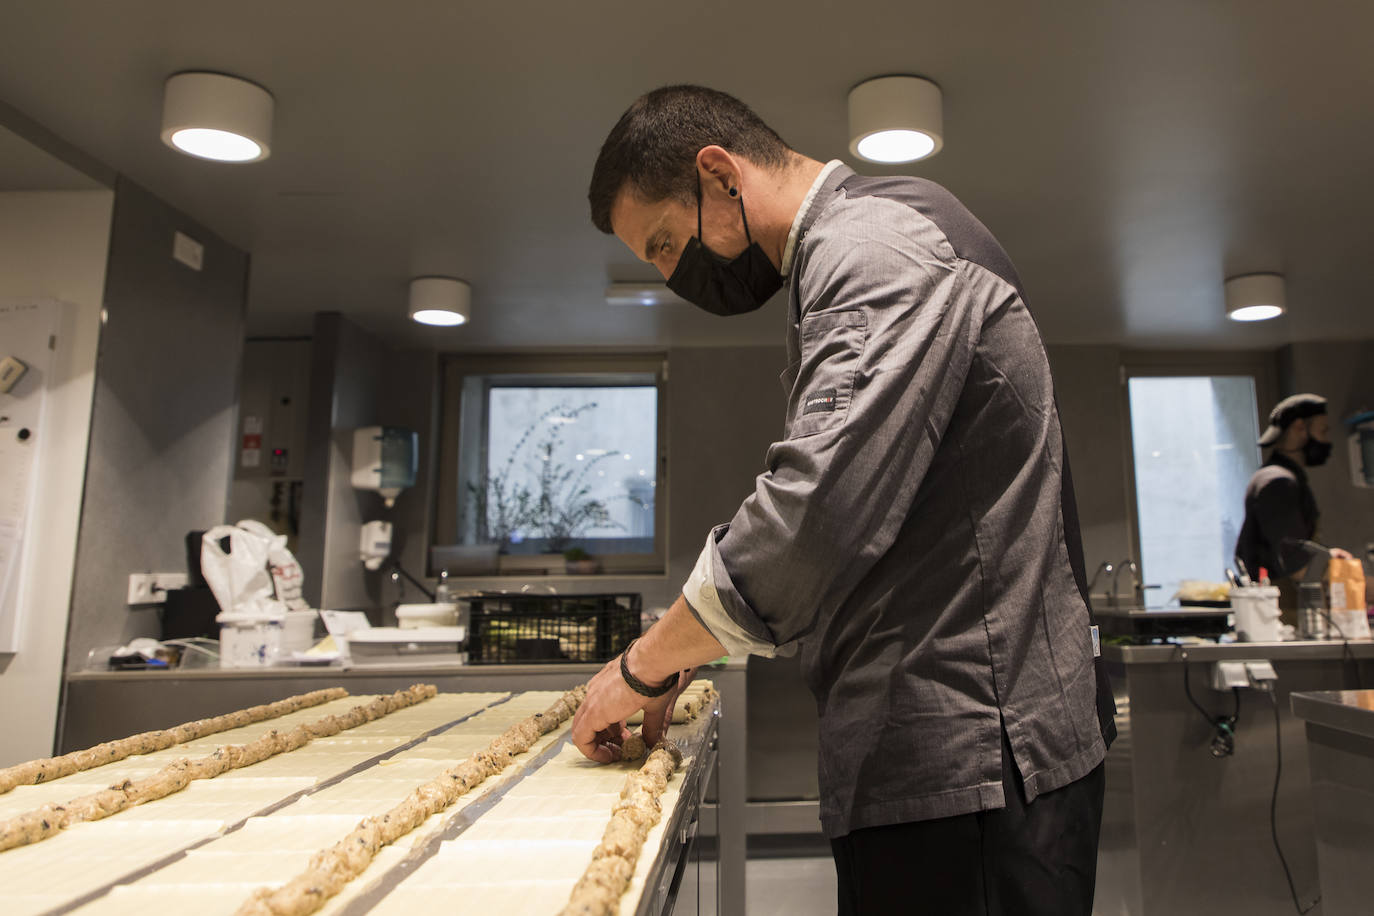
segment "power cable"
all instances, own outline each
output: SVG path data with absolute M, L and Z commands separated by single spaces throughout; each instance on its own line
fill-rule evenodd
M 1241 697 L 1239 688 L 1233 687 L 1234 705 L 1233 713 L 1229 716 L 1211 714 L 1195 699 L 1191 691 L 1187 653 L 1183 652 L 1182 661 L 1185 693 L 1189 701 L 1213 730 L 1214 734 L 1210 747 L 1211 754 L 1218 758 L 1229 756 L 1234 752 L 1235 742 L 1235 730 L 1241 708 Z
M 1281 732 L 1278 700 L 1275 691 L 1267 688 L 1273 708 L 1276 740 L 1276 771 L 1270 809 L 1271 833 L 1274 846 L 1283 868 L 1295 909 L 1299 916 L 1304 916 L 1318 905 L 1321 899 L 1320 893 L 1305 909 L 1300 904 L 1289 867 L 1280 845 L 1277 829 L 1277 818 L 1276 814 L 1278 794 L 1282 768 Z
M 1364 689 L 1358 661 L 1355 657 L 1349 639 L 1341 627 L 1337 624 L 1329 611 L 1323 610 L 1322 615 L 1330 627 L 1334 629 L 1343 641 L 1342 662 L 1349 664 L 1354 676 L 1356 689 Z

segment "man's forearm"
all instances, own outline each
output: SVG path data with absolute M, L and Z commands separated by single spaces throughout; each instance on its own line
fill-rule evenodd
M 680 594 L 667 613 L 636 641 L 626 662 L 631 671 L 640 679 L 651 684 L 661 683 L 669 678 L 674 672 L 696 667 L 719 658 L 726 653 L 725 649 L 695 617 Z

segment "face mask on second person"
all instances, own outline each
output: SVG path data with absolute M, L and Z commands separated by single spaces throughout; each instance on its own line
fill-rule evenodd
M 1309 434 L 1302 448 L 1304 464 L 1309 467 L 1314 467 L 1322 465 L 1328 460 L 1333 448 L 1332 443 L 1318 440 Z

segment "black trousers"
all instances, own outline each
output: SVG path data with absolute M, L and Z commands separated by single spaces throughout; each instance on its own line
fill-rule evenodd
M 937 914 L 941 916 L 1091 916 L 1095 884 L 1096 860 L 1105 784 L 1103 764 L 1070 785 L 1040 795 L 1030 805 L 1003 735 L 1004 808 L 934 820 L 860 829 L 831 842 L 837 873 L 840 916 L 889 916 L 908 913 Z

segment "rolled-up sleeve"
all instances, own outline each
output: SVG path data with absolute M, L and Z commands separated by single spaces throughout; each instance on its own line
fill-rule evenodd
M 771 641 L 771 633 L 761 628 L 750 630 L 744 626 L 757 626 L 757 620 L 745 619 L 737 623 L 721 602 L 717 581 L 730 594 L 738 594 L 738 590 L 733 586 L 719 554 L 718 541 L 728 530 L 729 525 L 721 525 L 710 532 L 693 571 L 683 587 L 683 596 L 697 620 L 712 633 L 730 655 L 760 655 L 766 657 L 791 654 L 791 646 L 775 646 Z
M 820 613 L 837 608 L 890 547 L 906 519 L 958 403 L 986 314 L 1016 297 L 1016 290 L 984 269 L 957 258 L 938 228 L 912 209 L 884 201 L 861 209 L 846 219 L 827 221 L 827 232 L 840 236 L 811 238 L 803 251 L 796 295 L 805 306 L 799 326 L 800 359 L 789 399 L 786 437 L 769 448 L 766 470 L 730 522 L 712 532 L 683 594 L 703 624 L 731 651 L 768 655 L 808 633 Z

